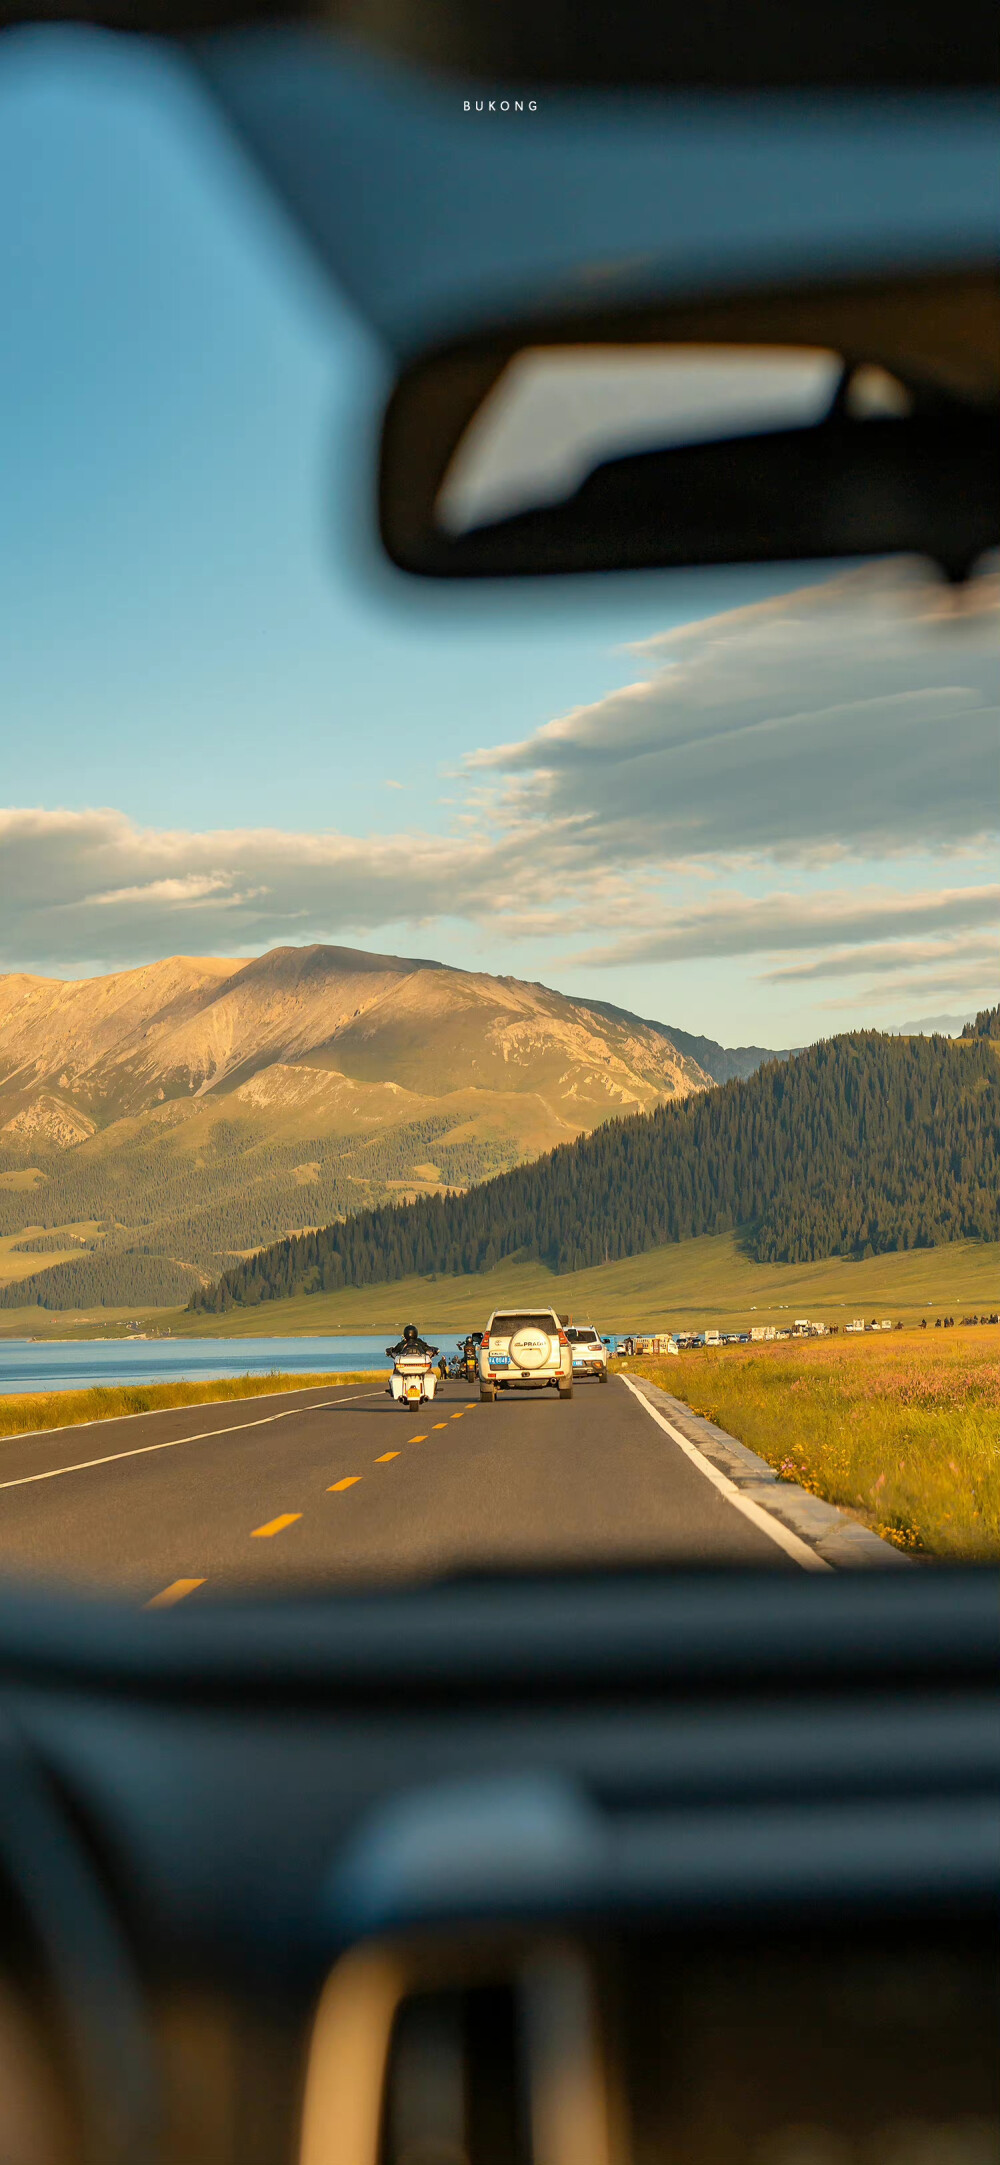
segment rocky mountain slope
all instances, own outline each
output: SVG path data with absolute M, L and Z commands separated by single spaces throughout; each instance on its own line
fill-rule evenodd
M 114 976 L 67 982 L 22 975 L 0 978 L 0 1280 L 25 1280 L 26 1296 L 68 1306 L 178 1298 L 198 1274 L 214 1275 L 225 1262 L 295 1228 L 320 1224 L 369 1203 L 459 1188 L 525 1161 L 618 1115 L 650 1109 L 708 1087 L 710 1075 L 657 1026 L 520 981 L 461 971 L 430 961 L 318 946 L 279 949 L 248 962 L 178 957 Z
M 720 1084 L 735 1079 L 746 1079 L 771 1060 L 787 1060 L 796 1048 L 780 1050 L 753 1045 L 726 1047 L 711 1038 L 690 1033 L 672 1025 L 637 1016 L 632 1012 L 602 1001 L 593 1001 L 591 1005 L 593 1012 L 604 1017 L 650 1029 L 670 1040 L 676 1050 L 696 1062 L 711 1081 Z

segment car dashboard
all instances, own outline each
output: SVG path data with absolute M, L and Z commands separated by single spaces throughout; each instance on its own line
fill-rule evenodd
M 1000 1613 L 993 1571 L 918 1571 L 803 1580 L 737 1573 L 455 1580 L 412 1590 L 128 1619 L 101 1607 L 6 1594 L 0 1606 L 3 1726 L 0 1831 L 5 1923 L 0 2015 L 0 2128 L 9 2164 L 414 2165 L 973 2165 L 995 2165 L 999 2138 L 996 2056 Z

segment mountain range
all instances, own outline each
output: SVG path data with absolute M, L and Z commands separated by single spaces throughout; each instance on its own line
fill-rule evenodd
M 177 1300 L 239 1258 L 278 1238 L 383 1202 L 453 1192 L 537 1157 L 619 1115 L 647 1112 L 748 1072 L 773 1055 L 759 1047 L 728 1048 L 598 1001 L 575 1000 L 539 984 L 339 947 L 279 948 L 251 961 L 178 957 L 98 979 L 63 981 L 21 974 L 0 978 L 0 1274 L 3 1302 L 78 1307 Z
M 834 1255 L 868 1257 L 959 1241 L 1000 1241 L 1000 1192 L 996 1177 L 1000 1140 L 1000 1010 L 984 1011 L 963 1037 L 898 1037 L 875 1032 L 846 1033 L 708 1091 L 605 1123 L 586 1136 L 458 1195 L 418 1199 L 402 1208 L 378 1207 L 262 1251 L 193 1296 L 192 1307 L 211 1313 L 422 1276 L 488 1273 L 508 1261 L 541 1263 L 555 1273 L 574 1273 L 708 1235 L 739 1233 L 744 1253 L 761 1263 L 811 1263 Z

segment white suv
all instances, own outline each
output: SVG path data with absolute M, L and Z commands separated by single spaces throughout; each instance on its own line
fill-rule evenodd
M 608 1381 L 608 1350 L 597 1330 L 591 1326 L 567 1326 L 566 1335 L 570 1344 L 573 1374 L 596 1376 L 602 1384 Z
M 572 1397 L 573 1371 L 571 1348 L 558 1316 L 550 1309 L 494 1311 L 479 1348 L 480 1399 L 492 1401 L 498 1389 L 533 1389 L 555 1385 L 561 1398 Z

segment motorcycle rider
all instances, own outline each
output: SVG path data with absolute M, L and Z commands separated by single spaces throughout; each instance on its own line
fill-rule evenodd
M 401 1355 L 425 1355 L 433 1359 L 438 1354 L 438 1348 L 429 1344 L 419 1336 L 416 1326 L 411 1323 L 405 1326 L 400 1341 L 395 1345 L 386 1347 L 387 1357 L 395 1358 Z

